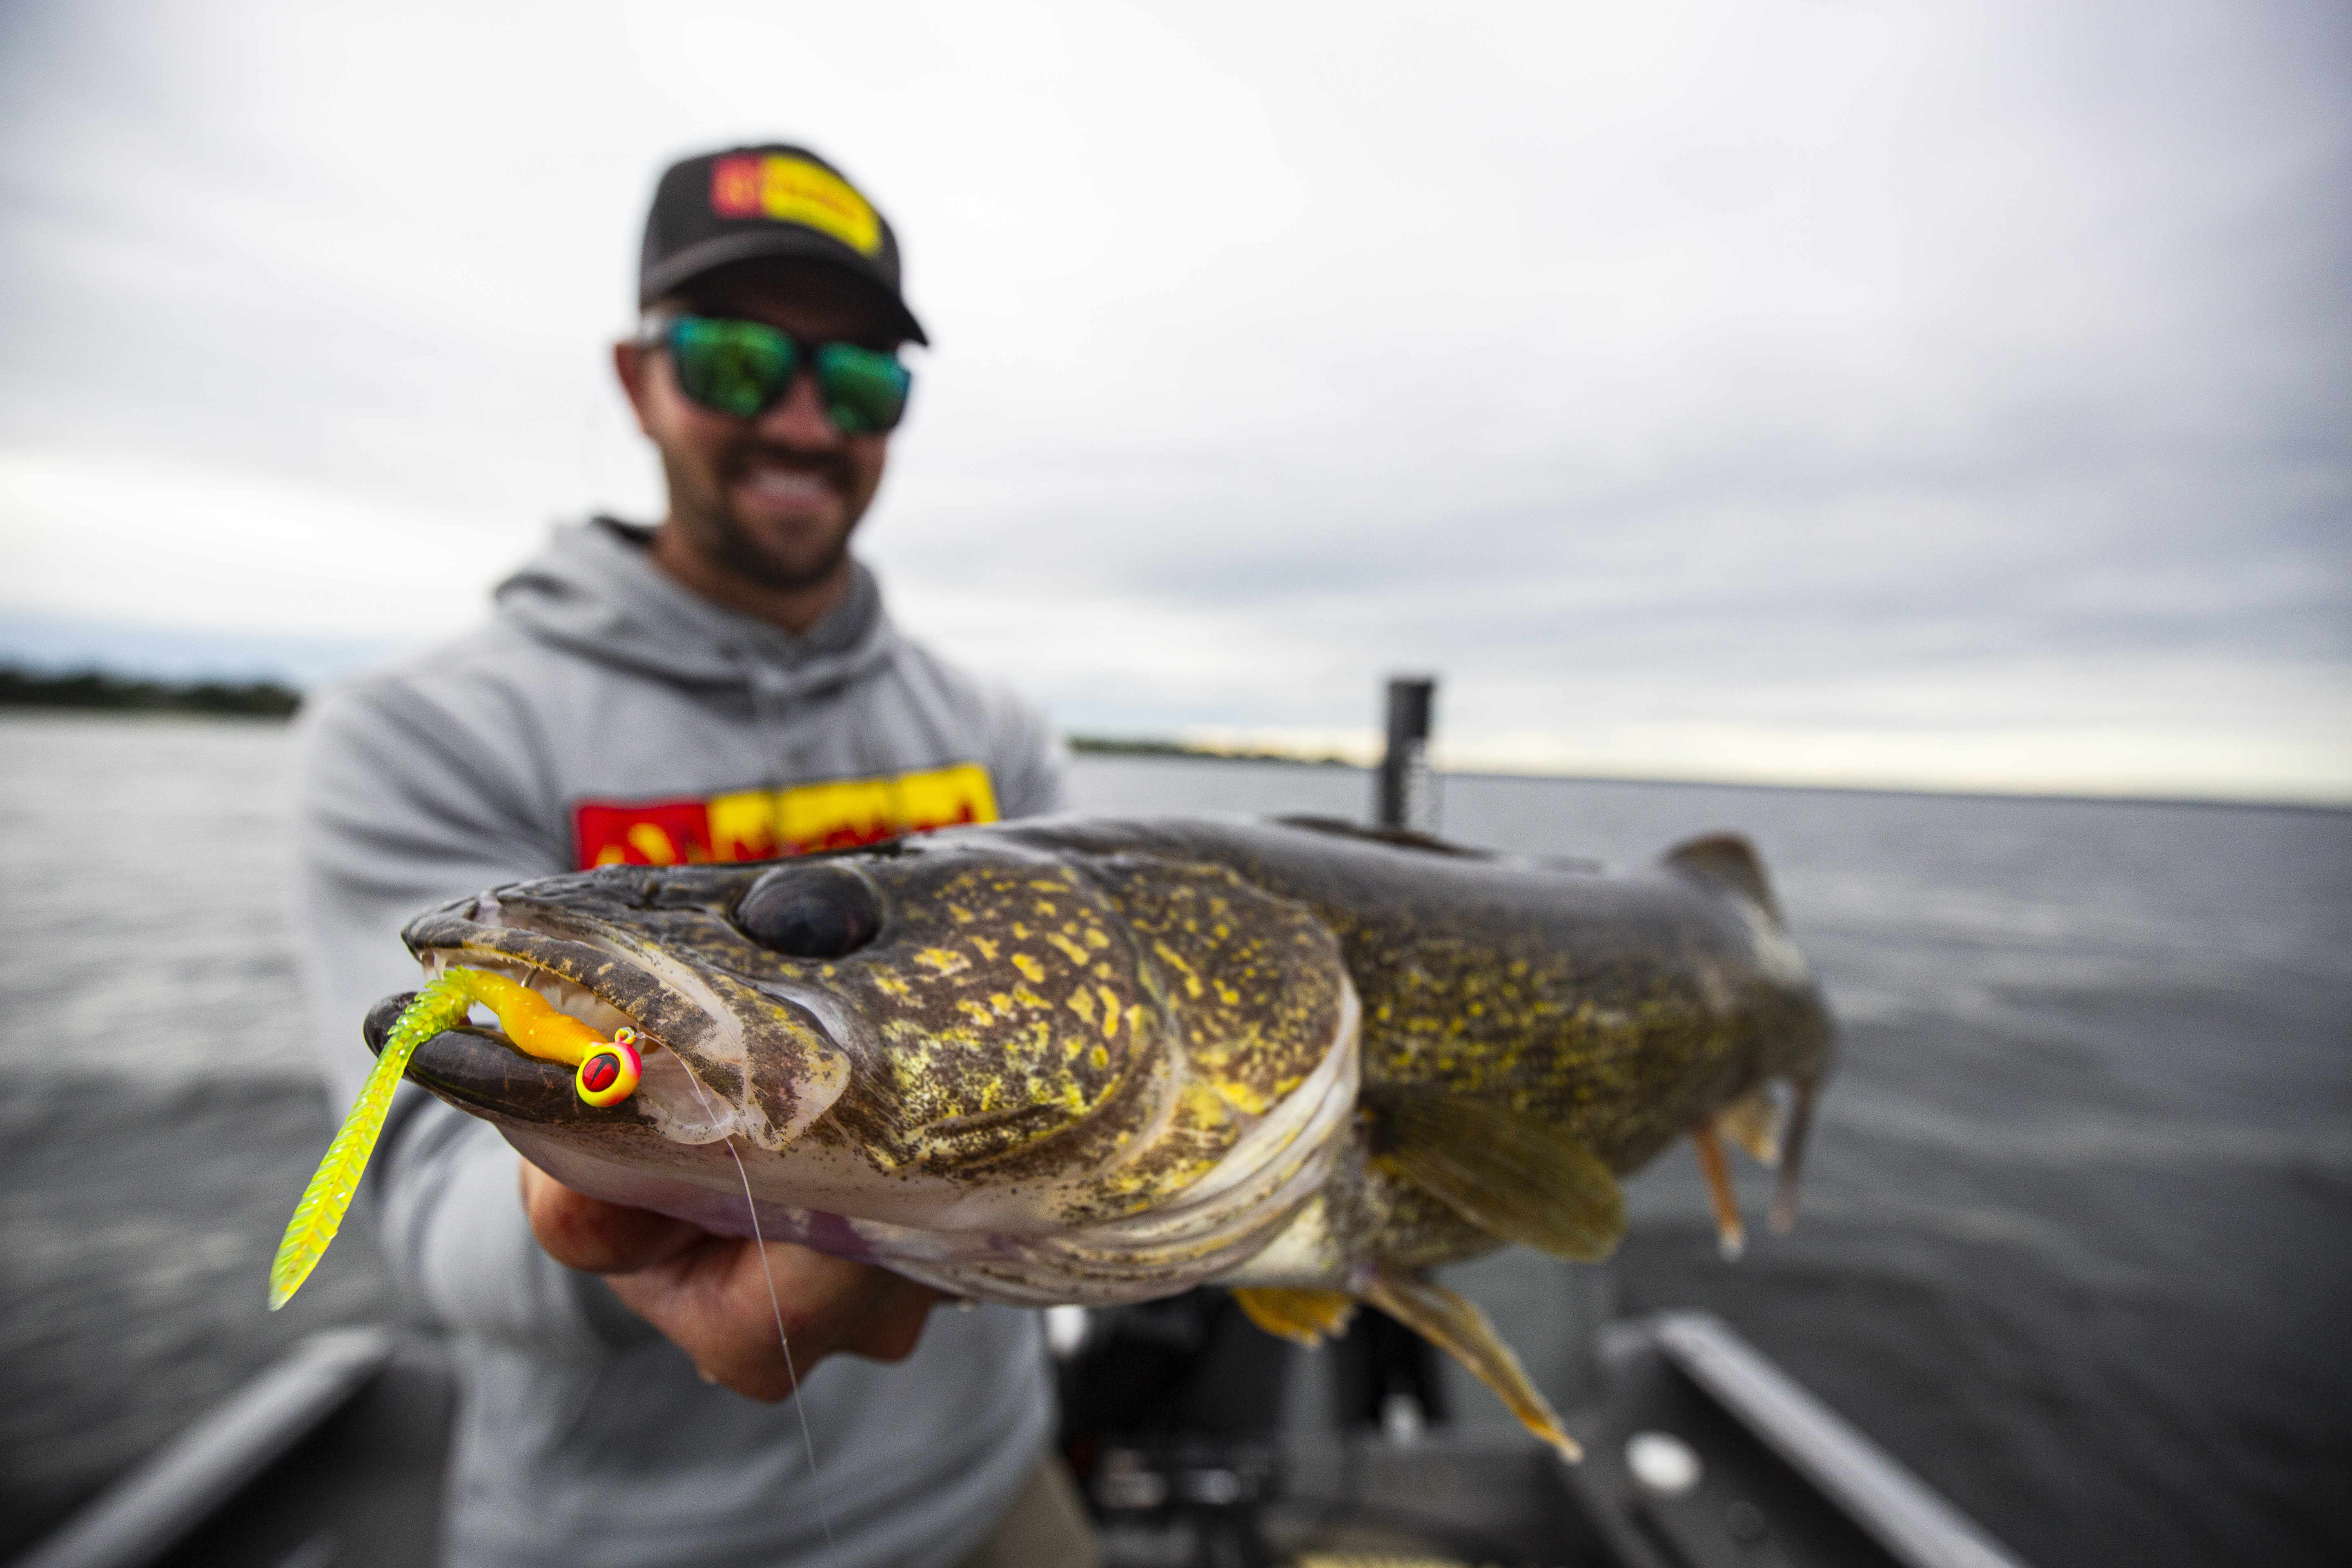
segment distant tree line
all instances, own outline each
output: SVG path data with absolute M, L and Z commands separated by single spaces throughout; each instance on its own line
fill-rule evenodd
M 1320 766 L 1353 766 L 1343 758 L 1332 756 L 1317 757 L 1262 749 L 1238 750 L 1216 748 L 1163 739 L 1111 737 L 1075 734 L 1066 738 L 1070 749 L 1076 753 L 1181 758 L 1199 760 L 1272 762 Z
M 217 681 L 178 682 L 123 677 L 93 668 L 68 671 L 45 671 L 19 665 L 0 663 L 0 708 L 173 711 L 284 718 L 294 713 L 302 697 L 297 689 L 273 681 L 232 682 Z M 1311 757 L 1269 750 L 1230 750 L 1157 738 L 1113 737 L 1080 734 L 1068 737 L 1069 748 L 1079 753 L 1195 759 L 1208 761 L 1256 761 L 1336 766 L 1352 765 L 1337 757 Z
M 177 682 L 126 678 L 94 668 L 61 672 L 43 671 L 11 664 L 0 664 L 0 707 L 66 710 L 155 710 L 285 718 L 292 714 L 300 701 L 300 692 L 273 681 L 234 682 L 217 681 Z

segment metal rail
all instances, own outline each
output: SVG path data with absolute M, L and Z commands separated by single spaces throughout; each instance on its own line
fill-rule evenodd
M 1645 1324 L 1658 1348 L 1677 1369 L 1794 1469 L 1816 1486 L 1878 1543 L 1909 1568 L 2024 1568 L 2023 1563 L 1871 1440 L 1756 1351 L 1711 1313 L 1671 1311 Z
M 16 1568 L 143 1568 L 167 1553 L 220 1505 L 316 1430 L 390 1363 L 395 1341 L 387 1330 L 353 1328 L 315 1335 L 110 1487 L 16 1564 Z

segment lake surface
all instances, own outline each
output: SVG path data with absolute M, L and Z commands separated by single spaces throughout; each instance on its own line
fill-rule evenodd
M 1719 1262 L 1693 1162 L 1677 1149 L 1629 1183 L 1633 1230 L 1612 1265 L 1579 1278 L 1628 1311 L 1700 1304 L 1717 1312 L 2034 1563 L 2332 1563 L 2352 1556 L 2343 1483 L 2352 1465 L 2352 813 L 1450 776 L 1442 782 L 1445 835 L 1508 849 L 1633 860 L 1698 832 L 1732 827 L 1755 838 L 1844 1027 L 1843 1061 L 1823 1105 L 1798 1232 L 1755 1237 L 1743 1262 Z M 288 1313 L 261 1311 L 267 1258 L 331 1128 L 302 1038 L 285 907 L 285 730 L 227 721 L 0 717 L 0 1555 L 7 1552 L 306 1332 L 401 1310 L 362 1235 L 346 1237 Z M 1370 781 L 1352 769 L 1095 757 L 1076 766 L 1082 809 L 1366 815 Z M 1752 1217 L 1765 1183 L 1745 1170 Z

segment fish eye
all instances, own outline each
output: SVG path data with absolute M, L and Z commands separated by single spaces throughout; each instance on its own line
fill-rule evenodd
M 766 872 L 740 897 L 733 914 L 734 922 L 754 943 L 788 957 L 814 960 L 837 959 L 867 944 L 879 931 L 880 912 L 875 893 L 866 880 L 852 870 L 837 865 L 786 866 Z

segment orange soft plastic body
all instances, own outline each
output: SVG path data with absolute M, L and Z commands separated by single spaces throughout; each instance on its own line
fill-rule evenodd
M 446 972 L 458 980 L 466 993 L 497 1016 L 503 1030 L 516 1047 L 535 1058 L 577 1067 L 597 1047 L 610 1043 L 604 1035 L 588 1025 L 556 1010 L 537 992 L 506 976 L 482 970 L 455 969 Z
M 642 1068 L 635 1030 L 624 1027 L 611 1039 L 590 1026 L 556 1009 L 535 991 L 503 975 L 487 971 L 454 968 L 446 972 L 472 999 L 494 1012 L 509 1040 L 527 1055 L 575 1068 L 575 1090 L 583 1103 L 602 1107 L 616 1104 L 632 1095 L 640 1081 Z

